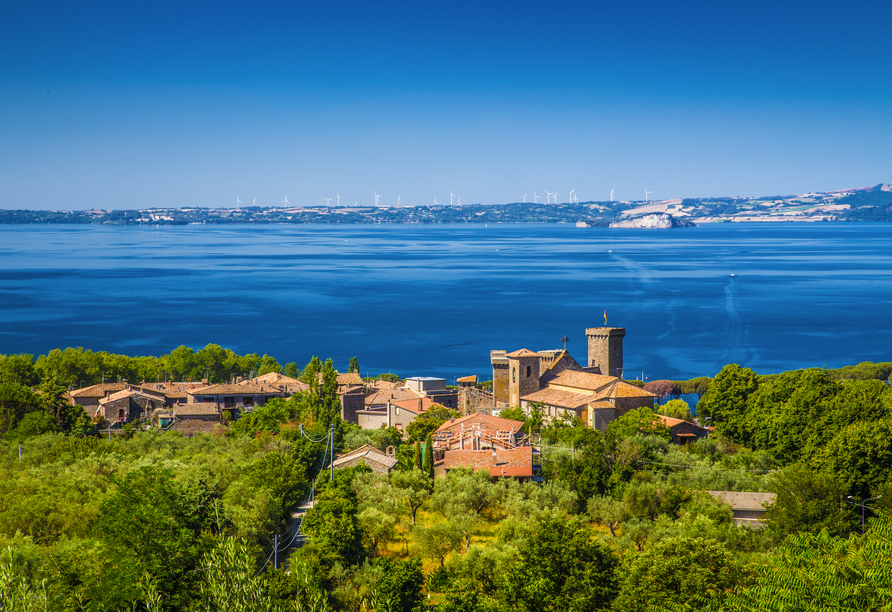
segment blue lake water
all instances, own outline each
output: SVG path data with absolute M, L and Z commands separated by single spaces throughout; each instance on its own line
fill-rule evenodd
M 625 372 L 627 377 L 680 378 L 714 374 L 727 362 L 741 363 L 763 373 L 818 366 L 837 367 L 862 361 L 892 361 L 892 224 L 822 224 L 721 224 L 681 230 L 580 229 L 570 225 L 440 225 L 119 227 L 48 225 L 0 226 L 0 353 L 41 353 L 57 347 L 79 346 L 134 355 L 163 354 L 182 344 L 198 348 L 213 342 L 242 353 L 255 352 L 304 365 L 313 354 L 332 358 L 342 371 L 351 356 L 358 356 L 363 374 L 392 371 L 401 375 L 435 375 L 450 378 L 475 373 L 488 380 L 490 349 L 558 349 L 565 334 L 570 338 L 568 349 L 582 362 L 586 353 L 584 328 L 602 325 L 605 308 L 609 325 L 625 327 Z

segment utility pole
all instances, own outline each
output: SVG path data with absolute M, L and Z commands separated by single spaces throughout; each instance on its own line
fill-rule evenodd
M 331 455 L 330 472 L 330 481 L 333 481 L 333 473 L 334 451 L 334 425 L 333 421 L 330 425 L 330 430 L 329 434 L 330 438 Z

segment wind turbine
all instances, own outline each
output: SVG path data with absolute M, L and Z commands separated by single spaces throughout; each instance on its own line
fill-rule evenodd
M 457 206 L 461 206 L 461 196 L 458 196 Z
M 651 193 L 652 193 L 652 191 L 644 190 L 645 192 L 645 201 L 647 204 L 648 200 L 648 194 Z
M 237 199 L 235 203 L 237 207 L 238 210 L 241 202 L 239 198 L 237 195 Z
M 436 199 L 436 197 L 434 197 L 434 205 L 437 206 L 439 205 Z
M 330 202 L 332 198 L 322 198 L 326 200 L 327 206 L 330 206 Z
M 340 204 L 340 198 L 339 194 L 335 194 L 337 195 L 337 205 L 339 208 Z
M 374 205 L 377 206 L 379 205 L 379 200 L 381 196 L 377 194 L 377 193 L 373 191 L 373 192 L 375 199 Z
M 453 193 L 450 189 L 450 206 L 452 206 L 453 202 Z
M 290 203 L 287 198 L 287 195 L 284 200 L 281 203 L 283 204 L 290 205 Z
M 610 192 L 610 200 L 611 202 L 614 201 L 614 194 L 615 188 L 612 188 Z
M 574 196 L 575 191 L 575 187 L 570 193 L 570 203 L 577 203 L 579 198 Z
M 253 198 L 253 202 L 252 206 L 256 206 L 256 197 Z
M 547 203 L 550 204 L 551 202 L 551 196 L 556 195 L 553 193 L 551 193 L 546 190 L 547 199 Z
M 526 198 L 528 195 L 529 194 L 524 194 L 523 199 L 523 203 L 526 203 Z
M 398 208 L 401 207 L 401 195 L 399 195 L 398 198 L 397 206 Z
M 536 192 L 534 192 L 534 203 L 538 203 L 538 196 Z

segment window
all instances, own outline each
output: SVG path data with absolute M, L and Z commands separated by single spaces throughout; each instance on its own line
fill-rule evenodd
M 526 376 L 529 377 L 531 376 L 531 366 L 529 365 L 527 365 L 527 371 Z
M 254 402 L 254 397 L 252 396 L 246 396 L 243 398 L 243 402 L 244 406 L 253 406 Z
M 516 368 L 512 368 L 512 382 L 516 382 Z

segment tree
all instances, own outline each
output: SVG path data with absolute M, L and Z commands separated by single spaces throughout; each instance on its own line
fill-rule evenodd
M 607 430 L 621 438 L 626 438 L 641 435 L 655 435 L 667 440 L 672 439 L 669 431 L 660 418 L 654 413 L 652 409 L 645 406 L 637 409 L 631 410 L 609 423 Z
M 285 365 L 284 375 L 290 378 L 296 379 L 300 379 L 301 375 L 299 368 L 295 362 L 290 362 Z
M 434 476 L 434 465 L 433 448 L 432 435 L 428 434 L 425 444 L 422 470 L 433 482 Z
M 681 393 L 676 382 L 669 380 L 657 380 L 648 382 L 644 386 L 644 390 L 645 390 L 657 396 L 658 400 L 667 396 L 673 396 L 677 398 Z
M 359 373 L 359 365 L 358 358 L 355 356 L 350 358 L 348 366 L 348 373 Z
M 750 440 L 750 433 L 746 416 L 747 399 L 759 388 L 759 379 L 757 374 L 748 368 L 743 368 L 736 364 L 729 364 L 722 369 L 710 385 L 697 406 L 698 415 L 716 427 L 716 433 L 745 444 Z
M 588 513 L 594 521 L 607 527 L 612 537 L 617 537 L 616 530 L 622 523 L 631 518 L 631 516 L 624 502 L 614 499 L 608 495 L 603 496 L 595 496 L 588 500 Z
M 40 411 L 42 407 L 40 399 L 30 388 L 14 383 L 0 383 L 0 435 L 15 428 L 24 415 L 33 412 Z
M 607 609 L 617 594 L 618 588 L 615 572 L 617 560 L 614 554 L 594 541 L 592 532 L 576 518 L 567 520 L 564 516 L 549 516 L 537 521 L 519 547 L 519 559 L 510 565 L 505 576 L 505 591 L 506 605 L 514 598 L 527 610 L 540 610 L 568 612 L 584 612 Z
M 691 414 L 690 407 L 683 399 L 671 399 L 662 408 L 659 413 L 669 417 L 683 420 L 693 422 L 693 415 Z
M 842 429 L 811 461 L 811 465 L 825 474 L 832 476 L 846 494 L 864 498 L 869 497 L 871 491 L 886 481 L 892 471 L 892 416 L 878 421 L 856 422 Z
M 776 494 L 775 501 L 768 508 L 765 519 L 778 540 L 795 533 L 817 533 L 825 529 L 832 535 L 845 535 L 857 528 L 856 518 L 851 506 L 844 503 L 845 491 L 835 480 L 832 474 L 814 471 L 800 463 L 786 468 L 774 477 L 772 487 Z
M 118 570 L 103 572 L 103 582 L 96 585 L 96 596 L 108 597 L 107 604 L 136 597 L 136 590 L 129 597 L 126 589 L 115 589 L 113 585 L 119 582 L 136 585 L 145 572 L 157 578 L 161 593 L 176 607 L 184 608 L 194 592 L 198 575 L 191 571 L 198 567 L 203 551 L 200 536 L 206 522 L 202 512 L 195 512 L 189 497 L 175 484 L 173 472 L 157 467 L 143 467 L 131 471 L 113 494 L 102 505 L 94 533 L 107 546 L 109 562 Z
M 266 592 L 263 579 L 256 570 L 256 560 L 244 543 L 232 538 L 225 538 L 206 555 L 203 564 L 205 580 L 201 585 L 201 596 L 210 612 L 272 612 L 272 603 Z
M 12 383 L 28 387 L 33 387 L 40 383 L 40 377 L 35 365 L 33 355 L 27 354 L 21 354 L 19 355 L 0 355 L 0 383 Z
M 372 565 L 377 566 L 380 570 L 379 578 L 369 594 L 370 609 L 391 612 L 414 612 L 420 609 L 424 579 L 420 561 L 416 559 L 403 561 L 386 558 L 378 558 L 373 561 Z
M 433 404 L 429 410 L 419 415 L 405 427 L 408 435 L 408 442 L 413 443 L 423 441 L 449 419 L 460 416 L 460 412 L 448 408 L 439 404 Z
M 492 481 L 490 474 L 487 470 L 474 471 L 470 468 L 457 468 L 450 471 L 446 477 L 437 479 L 432 500 L 434 508 L 442 512 L 453 525 L 463 533 L 465 540 L 465 550 L 470 544 L 471 538 L 481 524 L 480 513 L 497 505 L 502 501 L 505 489 Z
M 463 539 L 463 533 L 453 525 L 447 522 L 440 522 L 427 527 L 419 526 L 414 529 L 415 540 L 421 549 L 421 555 L 439 562 L 440 568 L 444 566 L 445 558 L 452 552 L 459 548 Z
M 391 473 L 390 481 L 399 499 L 408 507 L 411 524 L 415 526 L 417 510 L 430 499 L 433 483 L 427 475 L 418 468 L 406 471 L 396 471 Z
M 873 610 L 888 610 L 892 605 L 892 593 L 888 588 L 892 581 L 892 566 L 888 552 L 892 547 L 892 521 L 887 516 L 871 520 L 871 525 L 864 536 L 855 534 L 848 538 L 835 537 L 825 530 L 817 534 L 803 533 L 790 537 L 769 565 L 759 567 L 753 585 L 742 590 L 738 596 L 731 596 L 722 608 L 731 612 L 748 612 L 754 610 L 766 612 L 816 612 L 824 610 L 848 611 Z
M 337 373 L 333 366 L 333 361 L 329 358 L 324 362 L 322 373 L 322 381 L 319 400 L 320 404 L 318 419 L 319 422 L 326 427 L 336 422 L 340 422 L 341 408 L 338 390 Z
M 272 357 L 265 354 L 260 361 L 260 363 L 255 376 L 261 376 L 270 373 L 282 373 L 282 366 Z
M 713 594 L 712 602 L 720 601 L 725 593 L 738 585 L 742 578 L 742 572 L 725 546 L 715 541 L 702 538 L 670 537 L 655 544 L 633 558 L 624 576 L 619 596 L 614 603 L 613 609 L 617 612 L 647 612 L 653 609 L 703 609 L 707 607 Z
M 423 466 L 423 462 L 421 446 L 421 442 L 415 442 L 414 447 L 413 466 L 420 471 L 424 472 Z

